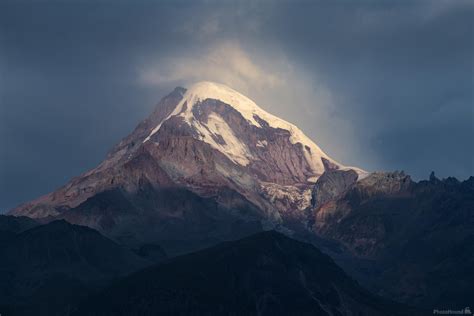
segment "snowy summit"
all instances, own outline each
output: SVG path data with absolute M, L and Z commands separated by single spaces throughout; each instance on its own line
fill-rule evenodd
M 270 128 L 287 130 L 290 135 L 289 139 L 292 144 L 301 144 L 305 149 L 304 156 L 316 176 L 324 172 L 324 167 L 321 158 L 325 158 L 336 166 L 342 169 L 350 168 L 342 165 L 331 158 L 324 152 L 296 126 L 263 110 L 253 101 L 244 95 L 222 84 L 206 81 L 193 84 L 185 93 L 182 99 L 173 111 L 153 129 L 143 142 L 149 141 L 152 136 L 159 131 L 163 123 L 172 117 L 182 117 L 186 123 L 199 133 L 200 139 L 220 151 L 235 163 L 245 166 L 252 160 L 253 156 L 247 145 L 236 137 L 232 129 L 223 118 L 216 113 L 210 114 L 206 123 L 195 118 L 193 110 L 198 103 L 209 99 L 218 100 L 230 106 L 240 113 L 250 124 L 259 128 L 268 128 L 264 122 L 266 122 Z M 265 147 L 265 141 L 256 143 L 256 147 Z M 223 143 L 215 142 L 216 136 L 222 137 Z M 361 174 L 366 173 L 358 168 L 349 167 Z

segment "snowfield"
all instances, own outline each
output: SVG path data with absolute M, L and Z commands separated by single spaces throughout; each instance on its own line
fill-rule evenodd
M 347 167 L 342 165 L 331 158 L 325 153 L 309 138 L 296 126 L 263 110 L 252 100 L 238 92 L 222 84 L 205 81 L 194 84 L 187 90 L 182 99 L 170 115 L 157 125 L 143 141 L 148 142 L 152 136 L 159 131 L 163 123 L 170 118 L 177 116 L 182 117 L 187 124 L 197 131 L 201 140 L 207 143 L 224 154 L 235 163 L 245 166 L 249 164 L 253 157 L 246 144 L 239 140 L 231 129 L 222 117 L 215 113 L 210 115 L 206 124 L 205 124 L 194 118 L 193 109 L 195 105 L 207 99 L 211 99 L 218 100 L 229 105 L 239 112 L 249 123 L 259 128 L 265 128 L 260 121 L 261 120 L 265 121 L 270 127 L 283 129 L 290 133 L 290 142 L 293 144 L 299 144 L 303 145 L 305 158 L 315 174 L 321 174 L 325 171 L 321 159 L 322 157 L 326 159 L 343 169 L 354 169 L 362 176 L 367 173 L 359 168 Z M 226 144 L 218 144 L 213 136 L 222 136 Z M 265 147 L 266 144 L 259 142 L 257 147 Z M 256 115 L 260 120 L 256 120 Z

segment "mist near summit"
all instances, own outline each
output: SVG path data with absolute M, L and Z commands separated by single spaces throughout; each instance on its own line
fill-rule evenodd
M 371 165 L 367 160 L 372 160 L 368 155 L 358 161 L 353 155 L 360 147 L 359 141 L 355 136 L 356 130 L 349 118 L 338 114 L 333 92 L 322 82 L 315 75 L 311 76 L 298 66 L 296 62 L 288 59 L 283 53 L 258 51 L 251 53 L 237 41 L 223 41 L 214 44 L 207 48 L 200 54 L 178 56 L 167 58 L 155 64 L 147 65 L 139 68 L 139 77 L 141 81 L 152 86 L 169 85 L 188 87 L 199 81 L 210 81 L 222 83 L 248 96 L 258 104 L 274 114 L 300 126 L 313 138 L 324 144 L 323 148 L 328 148 L 333 155 L 342 159 L 346 163 L 353 164 L 355 160 L 363 164 Z

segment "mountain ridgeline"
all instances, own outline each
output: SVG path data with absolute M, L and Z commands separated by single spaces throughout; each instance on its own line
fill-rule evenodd
M 83 301 L 75 315 L 244 315 L 402 315 L 419 311 L 373 295 L 350 278 L 327 256 L 310 244 L 299 242 L 273 231 L 267 231 L 236 241 L 224 243 L 199 252 L 181 256 L 131 275 Z
M 191 309 L 216 314 L 266 314 L 276 310 L 291 311 L 295 314 L 347 315 L 351 309 L 365 315 L 379 315 L 403 313 L 406 309 L 366 292 L 334 265 L 339 265 L 362 285 L 377 295 L 422 308 L 467 307 L 473 289 L 474 193 L 474 177 L 462 182 L 452 178 L 441 180 L 432 175 L 429 181 L 415 182 L 402 172 L 368 172 L 356 167 L 345 166 L 329 156 L 296 126 L 266 112 L 247 97 L 221 84 L 201 81 L 188 89 L 177 88 L 161 100 L 149 117 L 139 123 L 135 130 L 113 147 L 104 161 L 95 168 L 71 180 L 57 190 L 11 210 L 11 215 L 31 218 L 21 225 L 8 218 L 10 229 L 0 233 L 0 243 L 7 245 L 38 223 L 70 223 L 92 228 L 111 245 L 128 249 L 125 262 L 135 262 L 112 274 L 107 271 L 93 278 L 104 280 L 114 279 L 153 262 L 170 260 L 124 279 L 105 291 L 89 297 L 97 308 L 96 312 L 81 304 L 80 310 L 85 314 L 105 315 L 129 311 L 128 315 L 162 313 L 187 314 Z M 258 234 L 270 230 L 275 230 L 297 240 L 310 242 L 334 258 L 335 264 L 308 245 L 302 246 L 291 240 L 275 233 Z M 233 309 L 211 301 L 211 295 L 217 295 Z M 320 275 L 309 263 L 322 266 L 328 275 Z M 173 286 L 173 280 L 194 291 L 184 291 Z M 136 288 L 136 296 L 126 297 L 127 287 Z M 215 265 L 219 257 L 230 276 Z M 251 236 L 234 244 L 221 243 Z M 260 285 L 248 281 L 254 277 L 262 281 Z M 180 297 L 188 303 L 176 307 Z M 295 302 L 299 302 L 304 310 L 297 311 Z M 226 287 L 229 292 L 219 293 L 219 287 Z M 78 280 L 87 287 L 94 282 Z M 293 298 L 294 302 L 284 302 L 283 297 Z M 256 251 L 257 244 L 263 247 L 262 253 Z M 197 271 L 192 271 L 192 262 L 196 262 Z M 288 254 L 288 260 L 282 260 L 282 253 Z M 215 256 L 215 262 L 205 256 Z

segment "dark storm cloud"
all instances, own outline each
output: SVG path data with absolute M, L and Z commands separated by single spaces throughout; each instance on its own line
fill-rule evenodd
M 178 62 L 205 55 L 207 50 L 223 41 L 235 43 L 242 49 L 242 54 L 234 56 L 236 61 L 250 59 L 250 71 L 274 74 L 278 80 L 285 67 L 264 62 L 280 58 L 267 57 L 277 52 L 296 70 L 293 76 L 282 76 L 310 91 L 314 82 L 321 82 L 331 97 L 331 106 L 323 114 L 332 119 L 323 121 L 319 108 L 299 116 L 301 110 L 279 104 L 273 111 L 297 123 L 330 154 L 342 162 L 370 169 L 403 169 L 419 178 L 434 170 L 442 176 L 452 175 L 463 178 L 473 174 L 473 29 L 473 5 L 468 1 L 384 1 L 340 2 L 328 1 L 306 2 L 241 2 L 63 1 L 4 1 L 0 6 L 0 137 L 2 144 L 0 163 L 0 211 L 50 191 L 74 176 L 96 165 L 111 146 L 130 131 L 175 84 L 195 79 L 197 75 L 179 72 L 175 79 L 154 85 L 143 84 L 138 73 L 139 66 L 155 64 L 161 69 L 172 58 Z M 267 88 L 255 98 L 271 103 L 271 89 Z M 340 127 L 341 122 L 347 122 L 348 130 Z
M 430 169 L 438 171 L 443 176 L 452 175 L 463 178 L 473 173 L 473 150 L 472 141 L 474 116 L 473 111 L 473 3 L 457 1 L 408 2 L 408 1 L 360 5 L 328 6 L 316 13 L 304 7 L 292 7 L 280 12 L 279 19 L 288 18 L 294 21 L 289 28 L 279 23 L 272 26 L 278 39 L 285 42 L 285 46 L 295 58 L 302 61 L 308 69 L 321 73 L 330 87 L 342 96 L 337 109 L 355 123 L 364 142 L 364 151 L 374 150 L 379 160 L 369 167 L 381 169 L 405 169 L 418 178 L 426 176 Z M 362 155 L 356 163 L 362 165 L 367 158 Z

